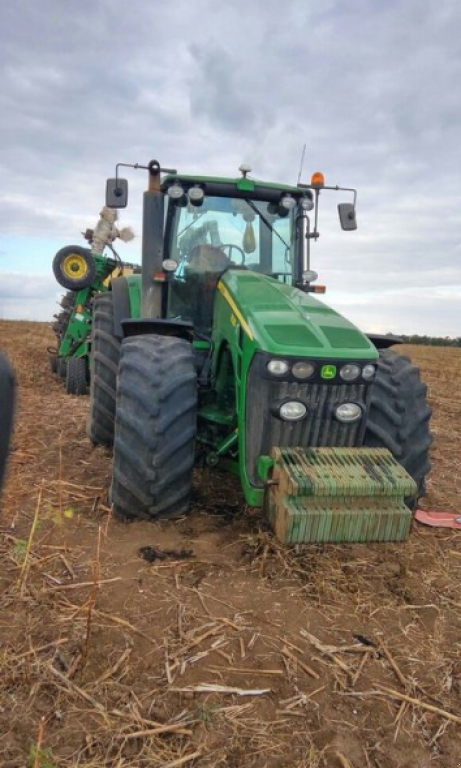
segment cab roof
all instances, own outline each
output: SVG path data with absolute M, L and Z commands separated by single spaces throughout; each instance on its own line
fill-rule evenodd
M 272 202 L 278 201 L 283 193 L 291 194 L 297 199 L 304 197 L 312 198 L 312 191 L 307 187 L 282 184 L 263 181 L 243 176 L 234 178 L 203 176 L 195 176 L 179 174 L 170 174 L 163 178 L 161 185 L 162 190 L 166 191 L 173 183 L 178 182 L 188 189 L 192 185 L 197 184 L 204 187 L 205 194 L 210 196 L 229 197 L 250 197 L 254 199 L 265 200 Z

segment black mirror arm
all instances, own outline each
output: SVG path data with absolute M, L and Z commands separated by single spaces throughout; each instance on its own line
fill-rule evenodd
M 176 174 L 178 170 L 166 168 L 161 168 L 159 163 L 155 160 L 151 160 L 147 166 L 136 163 L 132 164 L 124 163 L 117 163 L 116 166 L 115 178 L 117 182 L 118 180 L 119 167 L 128 167 L 130 168 L 147 170 L 153 175 L 157 175 L 161 172 L 168 174 Z
M 324 186 L 326 187 L 322 187 L 322 189 L 327 189 L 335 191 L 348 191 L 353 193 L 353 205 L 354 209 L 356 208 L 357 194 L 357 190 L 353 188 L 345 188 L 335 185 L 337 186 L 330 187 Z

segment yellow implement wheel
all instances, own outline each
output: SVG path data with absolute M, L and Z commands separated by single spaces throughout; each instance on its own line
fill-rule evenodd
M 71 254 L 65 258 L 62 264 L 62 271 L 65 276 L 70 279 L 80 279 L 85 277 L 88 272 L 88 266 L 86 260 L 81 255 L 75 254 Z
M 95 260 L 90 250 L 76 245 L 63 247 L 58 251 L 53 260 L 53 272 L 59 284 L 71 291 L 77 291 L 90 285 L 97 279 L 97 273 Z

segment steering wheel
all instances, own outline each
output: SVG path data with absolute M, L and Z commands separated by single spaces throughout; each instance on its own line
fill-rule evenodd
M 220 244 L 219 247 L 220 250 L 225 251 L 226 248 L 230 251 L 226 254 L 231 262 L 232 250 L 234 249 L 240 253 L 241 259 L 240 264 L 244 266 L 245 258 L 245 253 L 241 247 L 232 243 L 227 244 Z

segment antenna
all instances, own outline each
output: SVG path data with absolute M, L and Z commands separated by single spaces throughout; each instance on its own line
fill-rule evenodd
M 298 186 L 299 185 L 301 178 L 303 167 L 305 155 L 306 148 L 306 144 L 305 143 L 302 150 L 300 166 L 297 182 Z

